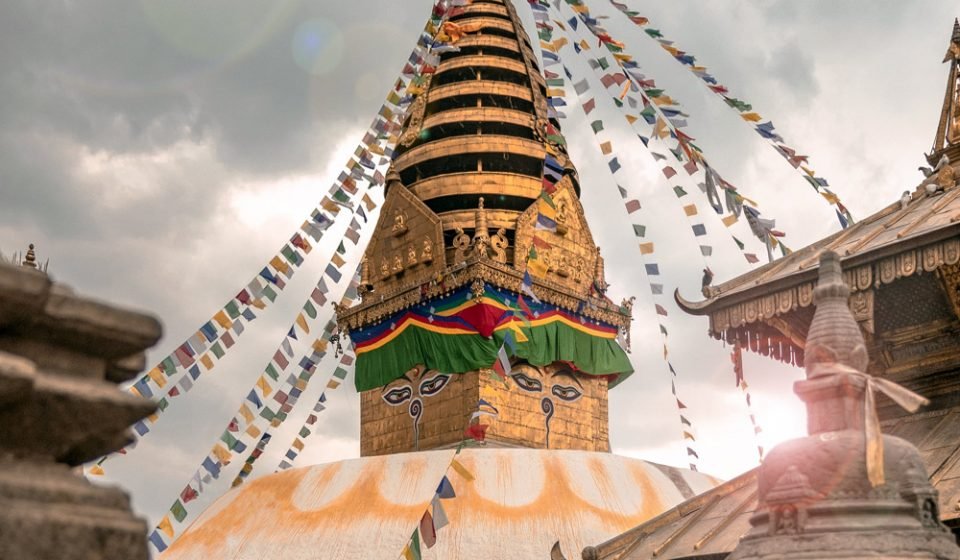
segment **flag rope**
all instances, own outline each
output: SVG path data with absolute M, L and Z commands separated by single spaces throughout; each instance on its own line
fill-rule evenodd
M 653 40 L 676 61 L 685 67 L 705 85 L 709 91 L 718 96 L 761 136 L 774 148 L 777 153 L 799 172 L 807 183 L 831 205 L 836 207 L 836 213 L 842 228 L 846 228 L 854 222 L 850 213 L 835 193 L 830 188 L 826 179 L 817 176 L 816 172 L 808 166 L 808 156 L 798 155 L 798 151 L 790 147 L 775 129 L 772 121 L 763 122 L 764 118 L 754 111 L 752 105 L 730 95 L 729 90 L 707 71 L 706 67 L 696 64 L 696 58 L 687 51 L 681 50 L 675 46 L 675 42 L 666 39 L 660 30 L 653 28 L 649 20 L 638 12 L 630 10 L 626 4 L 613 0 L 609 0 L 611 4 Z

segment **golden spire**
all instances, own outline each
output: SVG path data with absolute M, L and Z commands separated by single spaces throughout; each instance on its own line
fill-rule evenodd
M 940 119 L 931 154 L 927 155 L 928 162 L 932 165 L 936 165 L 945 154 L 952 163 L 960 162 L 960 21 L 955 19 L 951 40 L 943 62 L 950 64 L 946 91 Z

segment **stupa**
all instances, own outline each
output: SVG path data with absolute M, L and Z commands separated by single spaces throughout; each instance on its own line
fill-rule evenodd
M 427 77 L 403 127 L 387 178 L 385 203 L 362 265 L 361 304 L 337 310 L 340 329 L 356 351 L 356 387 L 361 396 L 361 459 L 289 470 L 254 480 L 228 492 L 197 520 L 164 555 L 164 559 L 357 558 L 398 558 L 428 510 L 436 526 L 441 514 L 447 523 L 437 534 L 435 545 L 421 547 L 422 558 L 543 558 L 602 541 L 716 485 L 717 480 L 699 473 L 609 454 L 607 392 L 633 372 L 620 340 L 630 330 L 630 306 L 607 299 L 603 259 L 585 220 L 577 171 L 568 158 L 556 116 L 548 102 L 546 82 L 510 1 L 475 0 L 449 14 L 450 31 L 464 34 Z M 466 434 L 483 441 L 483 446 L 458 449 Z M 442 480 L 452 485 L 450 492 L 437 492 Z

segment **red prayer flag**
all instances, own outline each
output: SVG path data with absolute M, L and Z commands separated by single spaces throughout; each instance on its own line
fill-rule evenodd
M 424 514 L 420 522 L 419 530 L 422 543 L 425 544 L 428 549 L 436 544 L 436 529 L 431 515 L 428 509 Z
M 480 424 L 479 423 L 468 426 L 464 433 L 468 437 L 472 438 L 479 442 L 483 442 L 485 438 L 486 432 L 488 425 Z
M 198 492 L 191 487 L 192 486 L 187 485 L 180 494 L 181 501 L 185 504 L 190 502 L 198 497 Z

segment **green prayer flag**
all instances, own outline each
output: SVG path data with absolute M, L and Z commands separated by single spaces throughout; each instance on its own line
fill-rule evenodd
M 686 196 L 688 193 L 684 190 L 682 186 L 674 186 L 674 191 L 678 198 L 681 197 Z
M 273 412 L 270 408 L 265 406 L 263 410 L 260 412 L 260 416 L 268 421 L 272 421 L 276 417 L 276 413 Z
M 741 250 L 744 250 L 745 246 L 744 243 L 739 240 L 735 237 L 733 237 L 733 238 L 735 242 Z
M 603 130 L 605 129 L 601 120 L 596 120 L 591 123 L 591 128 L 593 129 L 594 133 L 598 133 Z
M 307 438 L 310 434 L 310 432 L 308 428 L 304 426 L 305 427 L 302 427 L 298 435 L 302 438 Z
M 232 450 L 238 441 L 227 429 L 220 435 L 220 440 L 226 444 L 228 449 Z
M 634 232 L 636 236 L 641 238 L 645 237 L 645 229 L 646 229 L 645 225 L 633 224 L 633 226 Z
M 623 101 L 618 98 L 614 97 L 616 98 L 613 98 L 614 103 L 619 107 L 623 107 L 624 104 Z
M 341 242 L 337 249 L 337 253 L 341 254 L 341 255 L 345 253 L 346 251 L 346 249 L 344 244 L 341 240 Z
M 169 406 L 168 402 L 166 398 L 161 398 L 157 403 L 157 405 L 160 411 L 165 411 L 168 406 Z
M 312 319 L 316 319 L 317 315 L 317 311 L 315 307 L 312 302 L 308 300 L 303 307 L 304 312 Z
M 180 500 L 178 498 L 170 509 L 170 510 L 177 522 L 182 523 L 187 516 L 187 511 L 184 507 Z
M 342 189 L 338 189 L 332 196 L 334 200 L 344 203 L 349 202 L 349 196 Z
M 276 381 L 280 378 L 278 373 L 274 367 L 272 361 L 266 368 L 265 373 L 271 378 Z
M 271 286 L 265 285 L 262 290 L 262 294 L 266 296 L 271 302 L 275 301 L 277 297 L 277 293 L 273 290 Z
M 218 358 L 216 359 L 222 359 L 225 354 L 225 352 L 222 347 L 218 340 L 211 348 L 212 353 Z
M 297 265 L 299 261 L 297 253 L 288 245 L 286 245 L 281 249 L 281 253 L 286 260 L 292 264 Z
M 659 30 L 650 28 L 651 29 L 646 29 L 644 30 L 650 37 L 655 38 L 659 38 L 663 37 L 662 33 Z
M 414 559 L 417 560 L 422 560 L 422 555 L 420 541 L 419 530 L 415 528 L 412 538 L 410 546 L 410 550 Z
M 275 415 L 275 418 L 281 421 L 285 421 L 287 417 L 287 413 L 281 411 Z
M 566 84 L 562 78 L 557 78 L 555 79 L 549 79 L 545 80 L 547 87 L 562 87 Z
M 164 373 L 168 376 L 172 375 L 176 370 L 176 366 L 172 356 L 169 356 L 163 360 L 160 366 Z
M 313 373 L 307 370 L 303 370 L 299 375 L 299 379 L 304 380 L 308 380 L 312 377 Z
M 608 61 L 605 57 L 601 57 L 597 59 L 597 61 L 601 68 L 604 70 L 608 69 L 609 65 Z
M 342 380 L 346 378 L 347 372 L 348 374 L 347 370 L 341 367 L 337 367 L 333 374 L 334 378 L 335 377 Z
M 240 315 L 239 307 L 235 301 L 231 300 L 224 308 L 226 312 L 227 312 L 231 319 L 237 319 Z

